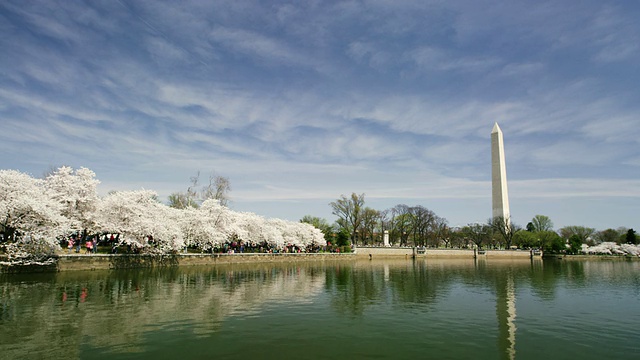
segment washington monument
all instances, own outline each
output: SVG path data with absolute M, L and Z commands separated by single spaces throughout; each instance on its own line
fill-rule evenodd
M 492 175 L 492 194 L 493 218 L 502 217 L 507 225 L 510 223 L 510 216 L 507 184 L 503 136 L 502 132 L 496 121 L 491 134 Z

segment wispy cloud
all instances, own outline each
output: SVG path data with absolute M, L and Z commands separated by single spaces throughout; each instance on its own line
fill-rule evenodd
M 441 50 L 441 49 L 430 47 L 420 47 L 410 51 L 407 55 L 416 65 L 422 72 L 445 71 L 456 71 L 471 72 L 488 71 L 501 64 L 502 61 L 497 57 L 493 56 L 475 56 L 461 55 Z
M 636 61 L 640 60 L 640 32 L 637 27 L 636 18 L 633 14 L 638 15 L 640 12 L 636 10 L 629 14 L 622 13 L 624 10 L 611 6 L 606 6 L 593 18 L 593 38 L 597 53 L 593 56 L 595 60 L 601 62 Z
M 212 30 L 211 35 L 212 40 L 218 42 L 231 49 L 247 55 L 251 58 L 257 57 L 258 60 L 274 61 L 276 63 L 285 63 L 293 65 L 306 65 L 310 62 L 299 54 L 299 53 L 280 41 L 265 36 L 260 34 L 240 29 L 232 29 L 219 27 Z

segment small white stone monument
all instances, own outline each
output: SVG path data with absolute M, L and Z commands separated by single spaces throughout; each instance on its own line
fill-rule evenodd
M 390 247 L 389 240 L 389 231 L 387 230 L 385 230 L 383 236 L 383 243 L 385 247 Z

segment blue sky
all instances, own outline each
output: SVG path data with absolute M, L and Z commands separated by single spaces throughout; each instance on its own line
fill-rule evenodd
M 487 220 L 491 215 L 490 133 L 496 120 L 504 131 L 512 220 L 523 226 L 536 214 L 550 215 L 556 226 L 583 225 L 602 229 L 622 226 L 640 229 L 640 20 L 640 3 L 633 1 L 261 1 L 6 1 L 0 2 L 0 169 L 16 169 L 38 176 L 54 165 L 85 166 L 95 171 L 102 182 L 99 191 L 153 189 L 163 198 L 173 191 L 184 191 L 197 170 L 205 177 L 212 171 L 231 178 L 232 209 L 294 220 L 308 214 L 335 220 L 328 203 L 343 194 L 366 193 L 366 205 L 382 210 L 401 203 L 426 206 L 456 225 Z

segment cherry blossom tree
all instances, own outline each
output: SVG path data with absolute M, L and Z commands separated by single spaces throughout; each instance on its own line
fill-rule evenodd
M 269 246 L 273 248 L 281 249 L 286 245 L 282 230 L 278 225 L 282 220 L 276 219 L 266 219 L 264 225 L 261 230 L 259 238 Z
M 61 215 L 61 204 L 53 200 L 52 194 L 44 185 L 42 180 L 33 178 L 29 175 L 13 170 L 0 170 L 0 225 L 7 251 L 10 255 L 19 256 L 25 256 L 29 254 L 37 256 L 51 254 L 58 246 L 57 235 L 69 225 L 67 219 Z
M 180 210 L 182 214 L 181 226 L 186 244 L 199 248 L 204 251 L 209 251 L 214 248 L 221 247 L 226 243 L 235 241 L 250 245 L 265 243 L 272 248 L 281 249 L 287 246 L 295 246 L 302 249 L 312 245 L 321 246 L 326 245 L 323 233 L 310 224 L 293 222 L 279 219 L 267 219 L 254 213 L 233 211 L 222 205 L 218 200 L 211 199 L 205 201 L 199 209 L 189 208 Z
M 326 241 L 323 232 L 310 224 L 300 223 L 296 223 L 292 222 L 291 224 L 296 226 L 298 235 L 302 244 L 304 248 L 308 248 L 310 246 L 317 246 L 319 247 L 326 246 Z
M 71 167 L 63 166 L 56 170 L 46 177 L 44 184 L 47 189 L 49 189 L 53 200 L 58 202 L 62 205 L 61 214 L 69 220 L 69 226 L 68 230 L 72 232 L 81 232 L 85 235 L 96 231 L 96 208 L 99 198 L 97 192 L 97 185 L 101 182 L 95 179 L 95 172 L 83 167 L 74 171 Z
M 121 242 L 146 252 L 164 252 L 177 251 L 184 247 L 183 233 L 179 225 L 180 211 L 169 207 L 155 200 L 157 196 L 155 192 L 147 190 L 139 190 L 135 191 L 123 191 L 113 192 L 100 201 L 98 208 L 100 228 L 103 232 L 121 233 Z
M 210 251 L 217 247 L 221 247 L 224 242 L 230 237 L 225 228 L 229 223 L 229 211 L 226 207 L 222 206 L 215 200 L 206 200 L 199 209 L 192 208 L 188 208 L 181 210 L 182 214 L 180 224 L 186 245 L 195 247 L 205 251 Z
M 630 244 L 618 244 L 614 242 L 604 242 L 593 246 L 589 246 L 585 244 L 581 244 L 581 252 L 588 254 L 611 255 L 623 255 L 640 256 L 640 245 Z
M 281 248 L 285 246 L 295 246 L 302 249 L 315 245 L 318 246 L 325 246 L 326 244 L 323 233 L 312 225 L 311 224 L 288 221 L 280 219 L 268 219 L 266 228 L 264 232 L 270 235 L 268 241 L 271 246 Z

